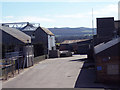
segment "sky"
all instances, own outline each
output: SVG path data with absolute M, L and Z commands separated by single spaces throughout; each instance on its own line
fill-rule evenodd
M 36 23 L 40 23 L 40 26 L 47 27 L 45 28 L 56 27 L 87 27 L 92 28 L 92 9 L 93 11 L 93 19 L 94 27 L 96 27 L 96 18 L 105 17 L 114 17 L 115 20 L 119 19 L 118 18 L 118 0 L 103 0 L 99 1 L 91 0 L 61 0 L 57 1 L 53 0 L 50 1 L 46 0 L 25 0 L 17 1 L 19 0 L 5 0 L 7 1 L 2 1 L 0 4 L 0 8 L 1 16 L 0 21 L 1 23 L 18 22 L 27 22 Z

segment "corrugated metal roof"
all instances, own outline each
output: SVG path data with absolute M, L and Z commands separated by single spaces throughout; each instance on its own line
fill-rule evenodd
M 39 27 L 35 27 L 32 25 L 27 25 L 24 27 L 20 29 L 23 31 L 34 31 Z
M 102 52 L 102 51 L 107 49 L 111 47 L 120 42 L 120 37 L 119 37 L 117 38 L 116 38 L 112 40 L 108 41 L 110 42 L 104 43 L 104 42 L 94 47 L 95 54 Z
M 80 42 L 90 40 L 88 39 L 83 39 L 79 40 L 66 40 L 61 43 L 62 44 L 70 44 Z
M 28 43 L 28 39 L 30 44 L 31 42 L 31 37 L 21 31 L 14 28 L 2 26 L 0 26 L 0 29 L 5 32 L 11 35 L 21 41 L 25 43 Z
M 20 30 L 25 31 L 34 31 L 38 29 L 36 28 L 40 28 L 38 27 L 36 27 L 31 24 L 27 24 L 26 26 L 20 29 Z M 46 33 L 49 35 L 54 35 L 49 29 L 42 27 L 40 27 L 44 32 L 45 30 L 45 34 Z
M 54 36 L 54 35 L 49 29 L 42 27 L 40 28 L 45 31 L 48 35 L 50 35 Z

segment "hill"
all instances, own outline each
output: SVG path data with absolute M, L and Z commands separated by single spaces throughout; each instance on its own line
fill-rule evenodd
M 71 28 L 68 27 L 64 28 L 49 28 L 49 30 L 53 32 L 56 36 L 80 36 L 83 35 L 81 36 L 86 35 L 91 35 L 92 33 L 92 28 L 87 28 L 83 27 L 77 28 Z M 95 32 L 96 34 L 96 31 Z
M 54 33 L 58 41 L 63 40 L 61 41 L 65 40 L 69 40 L 80 39 L 84 39 L 82 38 L 86 39 L 84 38 L 88 39 L 91 38 L 93 31 L 93 29 L 91 28 L 82 27 L 74 28 L 65 27 L 63 28 L 58 28 L 54 27 L 56 28 L 48 28 L 50 31 Z M 96 34 L 96 29 L 94 29 L 94 33 Z

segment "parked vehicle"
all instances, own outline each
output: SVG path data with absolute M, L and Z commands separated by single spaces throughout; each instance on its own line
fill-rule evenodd
M 67 50 L 63 50 L 65 51 L 60 51 L 60 57 L 65 57 L 72 56 L 72 52 Z

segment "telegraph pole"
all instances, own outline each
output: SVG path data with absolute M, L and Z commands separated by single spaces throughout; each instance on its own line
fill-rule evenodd
M 94 56 L 94 22 L 93 11 L 93 7 L 92 10 L 92 58 L 95 59 Z
M 94 36 L 94 22 L 93 11 L 93 7 L 92 9 L 92 36 Z

